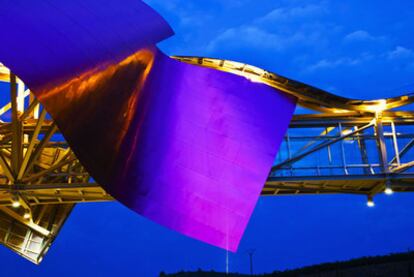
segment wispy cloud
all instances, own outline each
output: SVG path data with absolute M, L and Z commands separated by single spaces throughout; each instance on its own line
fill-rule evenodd
M 389 64 L 392 66 L 394 62 L 399 62 L 394 65 L 400 66 L 405 63 L 410 66 L 414 66 L 414 50 L 410 49 L 401 46 L 397 46 L 391 50 L 385 50 L 387 51 L 374 54 L 369 52 L 365 52 L 354 58 L 348 57 L 341 57 L 333 59 L 322 59 L 306 67 L 305 70 L 307 72 L 313 72 L 318 70 L 329 69 L 347 66 L 345 67 L 361 65 L 362 63 L 367 62 L 374 60 L 391 63 Z
M 179 21 L 180 27 L 191 27 L 193 28 L 197 26 L 202 26 L 204 22 L 212 17 L 213 15 L 204 12 L 197 7 L 197 6 L 190 2 L 185 0 L 170 0 L 166 1 L 162 0 L 145 0 L 149 5 L 158 7 L 162 7 L 163 10 L 168 11 L 168 13 L 173 15 Z
M 414 51 L 411 49 L 406 48 L 401 46 L 396 46 L 395 49 L 392 50 L 387 53 L 387 55 L 388 59 L 392 60 L 399 59 L 413 59 L 414 57 Z
M 330 69 L 342 66 L 356 66 L 362 63 L 370 60 L 374 58 L 373 54 L 367 53 L 363 53 L 363 54 L 357 57 L 342 57 L 334 59 L 322 59 L 313 64 L 312 64 L 305 69 L 307 72 L 311 72 L 322 69 Z
M 259 18 L 255 20 L 255 23 L 274 23 L 282 21 L 296 20 L 302 18 L 318 16 L 327 12 L 327 9 L 325 5 L 318 5 L 310 4 L 296 7 L 284 8 L 277 8 L 273 10 L 264 16 Z
M 262 16 L 254 19 L 252 21 L 237 27 L 230 28 L 217 35 L 217 37 L 210 41 L 207 47 L 208 52 L 213 52 L 221 47 L 238 46 L 242 45 L 248 48 L 259 48 L 270 49 L 273 51 L 280 51 L 295 45 L 310 45 L 322 41 L 321 34 L 319 28 L 323 26 L 312 22 L 307 22 L 310 18 L 318 16 L 326 12 L 327 8 L 323 5 L 316 5 L 310 4 L 296 7 L 285 7 L 277 8 Z
M 314 38 L 310 38 L 312 34 L 307 35 L 301 32 L 297 32 L 288 36 L 276 33 L 273 33 L 255 26 L 244 26 L 237 28 L 232 28 L 228 29 L 222 33 L 207 45 L 208 51 L 213 51 L 221 47 L 225 46 L 225 47 L 237 45 L 244 45 L 244 47 L 254 48 L 258 48 L 275 51 L 280 51 L 293 45 L 307 40 L 308 42 Z
M 385 40 L 385 38 L 386 37 L 382 36 L 377 37 L 372 35 L 368 32 L 364 30 L 358 30 L 348 34 L 344 37 L 344 41 L 348 42 L 363 41 L 374 41 Z

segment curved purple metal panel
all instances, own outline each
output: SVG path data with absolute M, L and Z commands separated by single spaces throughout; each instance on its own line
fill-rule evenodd
M 95 19 L 88 23 L 79 19 L 75 25 L 62 24 L 49 32 L 44 22 L 38 23 L 37 33 L 29 36 L 32 43 L 39 41 L 39 47 L 33 52 L 23 51 L 27 38 L 22 38 L 25 32 L 33 29 L 25 24 L 13 30 L 16 49 L 0 48 L 0 58 L 28 84 L 56 122 L 71 147 L 88 171 L 110 194 L 136 212 L 165 226 L 192 237 L 235 252 L 259 196 L 295 108 L 295 99 L 264 84 L 252 82 L 246 78 L 219 71 L 186 64 L 169 58 L 148 43 L 169 34 L 168 27 L 158 28 L 163 25 L 148 7 L 130 0 L 127 5 L 138 5 L 144 14 L 150 14 L 155 23 L 137 24 L 136 30 L 148 26 L 160 30 L 158 34 L 146 36 L 140 31 L 124 33 L 124 28 L 114 28 L 119 34 L 105 35 L 107 26 L 98 19 L 109 16 L 120 21 L 116 26 L 123 26 L 127 11 L 111 12 L 112 5 L 95 10 Z M 93 1 L 80 1 L 75 4 L 59 4 L 52 8 L 58 15 L 47 16 L 47 23 L 59 15 L 75 21 L 79 5 L 92 5 Z M 70 39 L 71 46 L 78 45 L 72 53 L 70 47 L 59 49 L 45 47 L 49 33 L 55 38 L 58 34 Z M 93 39 L 88 37 L 92 32 L 86 32 L 77 40 L 76 30 L 82 30 L 86 23 L 88 29 L 94 26 Z M 32 72 L 33 68 L 26 60 L 43 70 Z M 24 22 L 29 15 L 24 12 L 19 19 Z M 132 45 L 124 43 L 122 38 L 136 42 Z
M 4 41 L 0 45 L 0 57 L 3 64 L 10 68 L 35 91 L 43 88 L 44 85 L 57 84 L 73 78 L 100 64 L 119 61 L 145 47 L 154 45 L 158 42 L 172 35 L 173 31 L 165 20 L 151 8 L 141 1 L 133 0 L 105 0 L 104 4 L 98 0 L 72 0 L 68 1 L 54 0 L 0 0 L 0 17 L 2 24 Z

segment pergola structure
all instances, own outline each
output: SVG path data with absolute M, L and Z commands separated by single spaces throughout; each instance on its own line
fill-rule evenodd
M 377 193 L 407 192 L 414 191 L 414 112 L 408 110 L 414 101 L 414 95 L 372 101 L 352 100 L 332 94 L 249 65 L 223 60 L 193 57 L 173 57 L 180 61 L 241 75 L 255 82 L 261 82 L 295 96 L 300 107 L 291 122 L 290 127 L 263 190 L 262 195 L 346 193 L 368 196 L 368 204 L 373 205 L 372 199 Z M 21 80 L 0 64 L 0 99 L 2 106 L 0 110 L 0 242 L 34 263 L 40 263 L 76 203 L 114 200 L 89 175 L 72 152 L 55 124 Z

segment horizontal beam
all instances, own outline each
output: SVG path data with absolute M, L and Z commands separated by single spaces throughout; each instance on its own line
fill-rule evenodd
M 4 207 L 0 206 L 0 210 L 19 222 L 30 228 L 34 231 L 46 237 L 49 237 L 51 234 L 52 233 L 48 230 L 36 224 L 31 220 L 27 220 L 15 212 L 6 207 Z
M 414 173 L 400 174 L 379 174 L 372 175 L 328 175 L 316 176 L 312 175 L 304 176 L 279 176 L 281 177 L 272 176 L 267 179 L 267 182 L 293 182 L 316 181 L 322 181 L 320 180 L 329 181 L 362 181 L 360 182 L 367 181 L 380 181 L 385 179 L 394 180 L 403 180 L 414 181 Z
M 289 165 L 319 150 L 329 146 L 335 143 L 352 136 L 369 128 L 375 125 L 374 124 L 373 122 L 367 125 L 360 128 L 352 132 L 342 135 L 335 139 L 325 142 L 324 142 L 305 152 L 289 159 L 282 162 L 272 167 L 272 172 L 276 171 L 277 170 L 283 166 Z
M 385 99 L 371 100 L 362 100 L 345 98 L 311 86 L 285 77 L 262 69 L 254 66 L 237 62 L 227 60 L 201 57 L 177 56 L 172 56 L 176 59 L 186 63 L 211 68 L 222 71 L 231 73 L 242 76 L 253 81 L 263 83 L 293 96 L 297 98 L 299 105 L 318 111 L 331 111 L 332 113 L 351 112 L 361 112 L 374 114 L 380 110 L 384 111 L 410 104 L 414 102 L 414 94 L 408 94 L 397 97 Z

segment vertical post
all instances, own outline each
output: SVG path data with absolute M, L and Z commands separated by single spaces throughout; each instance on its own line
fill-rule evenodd
M 286 133 L 286 139 L 287 147 L 288 155 L 288 159 L 291 159 L 291 149 L 290 140 L 289 129 Z M 293 166 L 291 165 L 289 165 L 290 171 L 290 176 L 293 176 Z
M 369 161 L 366 146 L 365 140 L 363 136 L 364 136 L 364 131 L 361 131 L 361 133 L 358 133 L 357 136 L 357 140 L 360 151 L 362 162 L 364 165 L 369 166 Z M 368 175 L 370 174 L 374 174 L 374 172 L 372 172 L 372 167 L 363 167 L 364 174 Z M 356 132 L 358 129 L 358 127 L 356 126 L 354 126 Z M 362 139 L 361 137 L 362 135 Z
M 291 157 L 291 152 L 290 143 L 289 130 L 287 130 L 286 135 L 286 139 L 287 149 L 288 159 L 292 158 Z
M 226 275 L 230 274 L 229 273 L 229 252 L 230 251 L 226 250 Z
M 389 172 L 387 152 L 385 141 L 383 125 L 382 119 L 382 115 L 381 113 L 377 113 L 376 117 L 375 126 L 376 137 L 377 145 L 379 153 L 380 160 L 382 172 L 384 174 L 388 174 Z
M 395 155 L 395 159 L 397 163 L 397 166 L 400 166 L 400 161 L 399 150 L 397 138 L 396 130 L 394 122 L 392 120 L 391 124 L 393 140 L 394 149 Z
M 31 111 L 30 117 L 35 118 L 33 119 L 38 119 L 39 117 L 39 104 L 37 104 L 33 110 L 34 111 Z M 29 105 L 33 103 L 35 101 L 35 97 L 32 92 L 30 92 L 29 97 Z
M 331 148 L 329 144 L 327 148 L 328 153 L 328 157 L 329 165 L 332 165 L 332 157 Z M 328 132 L 329 134 L 328 129 L 325 128 L 325 133 L 327 136 Z
M 253 255 L 255 251 L 255 249 L 250 249 L 252 250 L 248 250 L 248 252 L 247 252 L 249 256 L 250 268 L 250 275 L 253 275 Z
M 347 175 L 349 174 L 348 171 L 346 164 L 346 159 L 345 155 L 344 142 L 342 138 L 341 140 L 341 155 L 343 167 L 345 175 Z M 343 128 L 341 123 L 338 123 L 339 133 L 339 137 L 343 136 L 342 135 Z
M 19 79 L 17 81 L 17 110 L 19 113 L 23 113 L 24 112 L 25 90 L 25 86 L 23 82 Z
M 23 151 L 22 150 L 22 128 L 21 123 L 19 119 L 18 108 L 17 80 L 16 76 L 12 73 L 10 73 L 10 92 L 11 98 L 12 120 L 12 145 L 11 168 L 14 176 L 17 176 L 18 171 L 21 163 Z
M 327 152 L 328 156 L 329 166 L 331 166 L 333 165 L 333 163 L 331 147 L 329 144 L 327 147 Z M 328 135 L 330 131 L 328 128 L 325 128 L 325 135 Z M 334 169 L 331 167 L 329 169 L 330 174 L 333 174 Z

